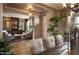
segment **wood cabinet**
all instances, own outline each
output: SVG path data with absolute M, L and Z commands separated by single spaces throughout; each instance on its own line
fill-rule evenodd
M 12 25 L 12 33 L 18 33 L 19 29 L 19 18 L 11 18 L 12 22 L 11 21 Z

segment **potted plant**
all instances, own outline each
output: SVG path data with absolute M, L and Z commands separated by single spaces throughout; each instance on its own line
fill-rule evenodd
M 63 19 L 64 18 L 67 16 L 55 16 L 51 18 L 50 18 L 49 22 L 50 20 L 50 24 L 48 26 L 48 30 L 47 31 L 52 33 L 52 35 L 55 35 L 56 33 L 56 35 L 61 33 L 57 30 L 57 28 L 59 24 Z M 62 32 L 61 34 L 63 34 Z
M 9 42 L 4 39 L 0 39 L 0 55 L 6 55 L 11 54 L 10 49 Z

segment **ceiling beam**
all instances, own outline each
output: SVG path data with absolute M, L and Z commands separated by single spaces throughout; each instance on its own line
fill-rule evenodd
M 39 3 L 34 3 L 36 4 L 32 4 L 34 5 L 47 11 L 48 11 L 52 10 L 43 6 L 42 5 L 41 3 L 37 4 Z
M 57 9 L 52 8 L 45 4 L 41 3 L 37 4 L 39 3 L 35 3 L 34 5 L 46 10 L 46 11 L 50 11 L 55 10 Z
M 27 15 L 28 15 L 29 11 L 24 10 L 15 8 L 10 7 L 6 6 L 5 6 L 3 10 L 5 12 L 10 12 L 21 13 Z M 40 15 L 40 13 L 31 12 L 35 15 Z

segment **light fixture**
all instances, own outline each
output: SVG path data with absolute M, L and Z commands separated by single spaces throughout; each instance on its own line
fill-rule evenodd
M 75 11 L 73 12 L 78 13 L 79 11 L 79 3 L 65 3 L 62 5 L 70 10 Z
M 27 15 L 32 16 L 32 14 L 30 13 Z
M 29 14 L 27 15 L 32 16 L 32 8 L 29 8 Z

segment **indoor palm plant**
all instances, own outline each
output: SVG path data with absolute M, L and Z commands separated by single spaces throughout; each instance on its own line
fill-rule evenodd
M 64 34 L 59 32 L 58 32 L 57 28 L 59 24 L 63 19 L 64 18 L 67 16 L 55 16 L 51 18 L 50 18 L 49 22 L 50 20 L 50 24 L 48 26 L 48 32 L 52 32 L 52 34 Z

